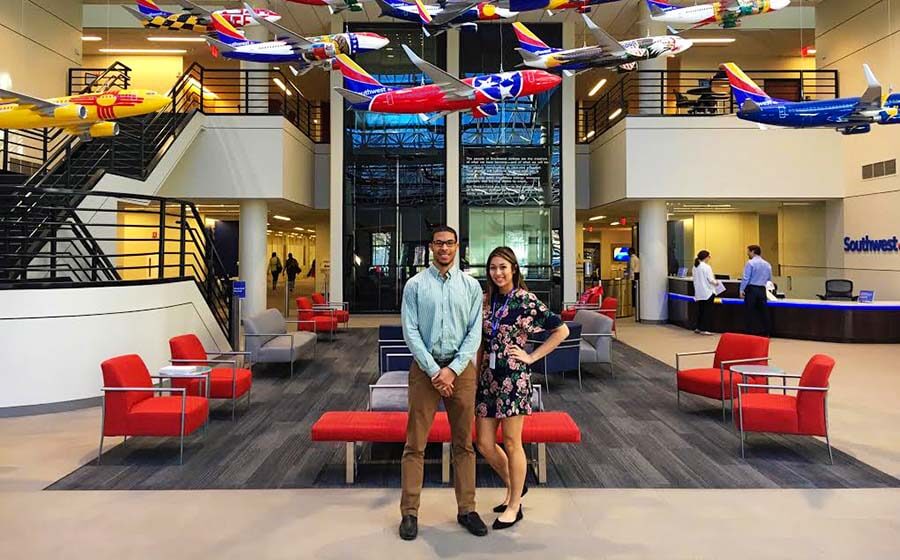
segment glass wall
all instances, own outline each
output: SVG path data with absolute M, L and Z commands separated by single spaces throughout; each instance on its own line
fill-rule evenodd
M 561 94 L 558 88 L 551 93 L 498 103 L 497 115 L 484 118 L 475 118 L 469 112 L 461 114 L 461 262 L 477 279 L 485 280 L 487 256 L 493 248 L 506 244 L 515 250 L 530 288 L 555 309 L 561 305 L 560 229 L 561 225 L 560 138 Z M 513 70 L 521 63 L 521 57 L 514 49 L 519 45 L 511 25 L 485 24 L 479 27 L 477 40 L 471 32 L 461 34 L 460 67 L 463 77 Z M 549 45 L 561 44 L 562 29 L 560 24 L 529 25 Z
M 426 120 L 419 115 L 391 115 L 350 111 L 345 104 L 344 121 L 344 275 L 345 297 L 356 311 L 399 311 L 403 287 L 407 279 L 427 266 L 430 261 L 428 246 L 431 228 L 446 220 L 446 144 L 445 119 Z M 425 39 L 419 26 L 399 24 L 355 24 L 348 26 L 350 31 L 374 31 L 390 39 L 390 43 L 385 49 L 356 55 L 356 61 L 385 86 L 411 87 L 422 83 L 422 75 L 408 60 L 399 45 L 406 44 L 427 60 L 441 67 L 446 67 L 446 43 L 443 37 Z

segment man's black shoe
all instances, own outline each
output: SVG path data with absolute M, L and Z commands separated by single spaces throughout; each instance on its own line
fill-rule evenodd
M 472 534 L 478 536 L 486 536 L 488 532 L 487 526 L 485 524 L 477 513 L 473 511 L 465 514 L 461 514 L 457 516 L 458 523 L 467 529 Z
M 415 540 L 417 536 L 417 517 L 412 515 L 403 515 L 399 530 L 399 534 L 402 539 L 408 541 Z

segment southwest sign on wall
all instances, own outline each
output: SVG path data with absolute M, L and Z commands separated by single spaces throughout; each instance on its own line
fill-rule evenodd
M 871 239 L 867 236 L 854 240 L 849 237 L 845 237 L 843 241 L 845 252 L 896 252 L 900 251 L 900 243 L 897 236 L 881 239 Z

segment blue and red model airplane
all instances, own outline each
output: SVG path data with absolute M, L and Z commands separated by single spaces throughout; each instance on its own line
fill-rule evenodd
M 419 57 L 407 45 L 401 45 L 414 65 L 431 79 L 433 83 L 410 88 L 385 87 L 347 56 L 339 55 L 333 65 L 343 74 L 343 86 L 334 89 L 349 101 L 353 110 L 397 114 L 415 114 L 438 113 L 434 118 L 458 111 L 471 111 L 473 117 L 482 118 L 498 115 L 498 101 L 544 93 L 551 90 L 561 83 L 561 77 L 539 70 L 528 70 L 498 73 L 460 79 L 444 71 Z
M 728 77 L 735 100 L 739 108 L 737 115 L 740 119 L 760 124 L 796 128 L 833 128 L 845 135 L 869 133 L 872 124 L 900 124 L 900 94 L 892 94 L 882 101 L 882 87 L 868 65 L 863 65 L 869 88 L 861 96 L 817 101 L 791 102 L 772 98 L 750 78 L 734 62 L 720 65 Z

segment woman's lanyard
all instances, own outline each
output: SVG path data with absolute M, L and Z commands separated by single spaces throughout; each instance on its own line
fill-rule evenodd
M 501 306 L 499 310 L 496 310 L 496 302 L 492 303 L 491 340 L 492 342 L 499 332 L 500 316 L 507 309 L 515 290 L 511 290 L 507 296 L 503 306 Z M 496 365 L 496 352 L 492 350 L 489 357 L 489 365 L 490 369 L 495 369 Z

